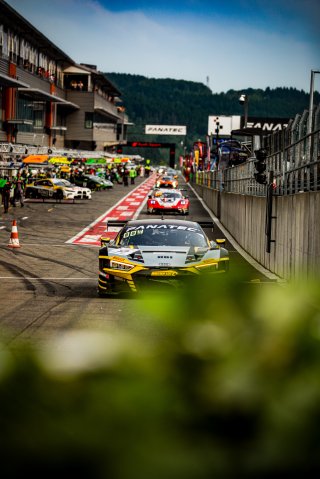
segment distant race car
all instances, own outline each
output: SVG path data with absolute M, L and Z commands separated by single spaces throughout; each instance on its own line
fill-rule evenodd
M 95 175 L 83 174 L 85 175 L 79 175 L 75 176 L 75 183 L 76 185 L 90 188 L 91 190 L 95 190 L 108 189 L 113 187 L 113 183 L 110 181 Z
M 183 195 L 182 191 L 178 189 L 156 189 L 148 196 L 147 205 L 147 209 L 148 213 L 155 213 L 159 212 L 164 213 L 176 213 L 185 215 L 189 214 L 189 208 L 190 202 L 187 196 Z
M 25 198 L 52 198 L 61 200 L 64 199 L 75 199 L 77 196 L 77 191 L 71 186 L 66 185 L 62 179 L 56 178 L 47 178 L 43 179 L 35 179 L 27 184 L 25 188 Z
M 177 179 L 178 177 L 178 171 L 174 169 L 169 167 L 168 169 L 167 167 L 165 174 L 172 176 Z
M 76 194 L 75 198 L 80 199 L 92 199 L 92 193 L 90 188 L 87 188 L 75 185 L 70 183 L 68 180 L 64 179 L 60 179 L 60 181 L 64 183 L 67 188 L 73 188 L 71 189 L 75 190 Z
M 177 188 L 178 186 L 178 181 L 174 176 L 170 175 L 162 175 L 164 176 L 160 176 L 156 181 L 156 185 L 154 185 L 158 188 Z
M 191 221 L 162 219 L 149 219 L 151 220 L 111 221 L 107 222 L 107 230 L 111 231 L 119 230 L 114 240 L 109 239 L 107 231 L 105 236 L 101 238 L 101 247 L 99 251 L 99 271 L 98 292 L 101 297 L 122 292 L 139 292 L 151 286 L 173 287 L 182 285 L 185 280 L 196 277 L 200 274 L 222 273 L 228 271 L 229 259 L 229 253 L 223 246 L 225 239 L 210 241 L 204 232 L 203 228 L 212 228 L 214 223 L 199 223 Z

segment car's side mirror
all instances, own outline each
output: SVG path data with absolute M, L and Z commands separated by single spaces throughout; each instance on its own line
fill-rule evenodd
M 109 245 L 111 241 L 111 238 L 109 237 L 101 237 L 100 239 L 101 247 L 103 247 Z
M 225 243 L 225 239 L 217 239 L 214 241 L 210 240 L 210 249 L 217 250 L 215 249 L 220 249 L 221 245 L 223 245 Z
M 206 247 L 199 247 L 195 246 L 194 248 L 196 256 L 197 255 L 204 255 L 208 250 L 208 248 Z

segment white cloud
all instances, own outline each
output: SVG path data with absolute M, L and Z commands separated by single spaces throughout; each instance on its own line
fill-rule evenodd
M 240 19 L 223 22 L 222 17 L 209 20 L 204 16 L 193 18 L 185 16 L 166 17 L 165 13 L 153 19 L 138 11 L 115 13 L 103 9 L 97 2 L 91 1 L 68 0 L 42 1 L 41 6 L 37 0 L 12 0 L 8 2 L 52 41 L 77 62 L 96 64 L 99 70 L 139 74 L 160 79 L 166 77 L 204 82 L 210 76 L 210 86 L 214 92 L 250 87 L 259 88 L 282 86 L 291 86 L 307 90 L 309 85 L 309 74 L 318 58 L 316 48 L 296 37 L 294 31 L 284 29 L 276 32 L 241 23 Z

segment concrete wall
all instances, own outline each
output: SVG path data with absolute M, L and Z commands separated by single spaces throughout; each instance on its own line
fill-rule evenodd
M 220 220 L 223 225 L 241 246 L 246 251 L 256 260 L 269 270 L 283 278 L 287 279 L 296 277 L 302 274 L 313 275 L 320 275 L 320 192 L 312 192 L 273 198 L 273 214 L 276 218 L 272 222 L 272 240 L 276 240 L 271 245 L 271 253 L 266 253 L 265 221 L 266 217 L 266 198 L 246 195 L 240 195 L 212 190 L 204 186 L 195 185 L 195 188 L 207 205 Z

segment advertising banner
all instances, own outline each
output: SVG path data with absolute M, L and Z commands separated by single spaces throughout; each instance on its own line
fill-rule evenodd
M 187 134 L 187 130 L 186 126 L 170 125 L 146 125 L 145 128 L 145 134 L 167 135 L 185 135 Z
M 273 117 L 269 118 L 263 117 L 249 117 L 247 121 L 247 125 L 246 129 L 260 130 L 261 132 L 265 133 L 277 131 L 280 131 L 287 127 L 288 123 L 290 119 L 288 118 L 283 118 Z M 244 126 L 244 119 L 242 116 L 241 121 L 241 128 L 245 127 Z

